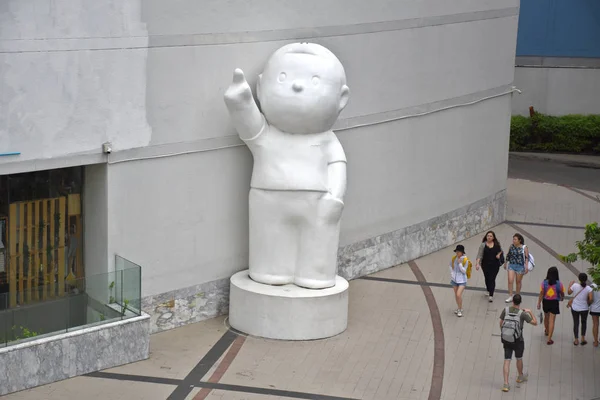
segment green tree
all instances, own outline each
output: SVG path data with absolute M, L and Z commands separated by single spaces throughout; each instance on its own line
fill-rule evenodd
M 578 249 L 578 253 L 572 253 L 566 256 L 562 256 L 562 259 L 567 262 L 573 262 L 581 259 L 588 262 L 593 266 L 588 269 L 588 275 L 592 281 L 600 287 L 600 227 L 597 222 L 586 225 L 585 231 L 584 240 L 575 242 Z

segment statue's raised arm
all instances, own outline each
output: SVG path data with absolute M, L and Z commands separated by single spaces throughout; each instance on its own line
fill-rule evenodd
M 234 71 L 232 82 L 224 95 L 226 105 L 229 111 L 233 124 L 239 135 L 244 140 L 251 139 L 260 133 L 264 125 L 265 120 L 258 107 L 253 97 L 251 88 L 245 78 L 243 71 L 239 68 Z

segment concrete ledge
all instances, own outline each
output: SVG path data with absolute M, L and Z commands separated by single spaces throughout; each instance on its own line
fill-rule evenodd
M 294 285 L 270 286 L 253 281 L 246 270 L 235 274 L 231 278 L 229 321 L 233 328 L 245 333 L 255 336 L 273 339 L 286 340 L 310 340 L 321 339 L 338 335 L 346 330 L 348 321 L 348 291 L 349 285 L 346 280 L 337 275 L 335 287 L 318 290 L 302 288 Z
M 529 56 L 517 56 L 515 59 L 515 65 L 518 69 L 519 67 L 532 68 L 579 68 L 600 69 L 600 58 L 578 57 L 551 57 Z
M 510 152 L 508 157 L 515 159 L 535 160 L 540 161 L 554 162 L 575 167 L 600 169 L 600 156 L 586 155 L 563 154 L 553 153 L 541 153 L 519 152 Z
M 229 306 L 229 277 L 218 280 L 204 283 L 155 295 L 144 297 L 142 301 L 142 310 L 150 315 L 150 326 L 151 334 L 171 329 L 191 323 L 198 322 L 221 315 L 227 314 Z
M 149 357 L 149 326 L 150 318 L 147 314 L 137 317 L 117 321 L 33 340 L 0 349 L 0 395 L 6 394 L 58 381 L 96 371 L 146 359 Z
M 353 279 L 401 264 L 418 258 L 434 252 L 480 233 L 493 226 L 500 224 L 505 219 L 506 199 L 506 189 L 495 194 L 471 204 L 442 215 L 417 224 L 346 246 L 338 251 L 338 273 L 347 279 Z

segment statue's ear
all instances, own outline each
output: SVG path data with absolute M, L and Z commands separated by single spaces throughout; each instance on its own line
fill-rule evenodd
M 260 102 L 261 90 L 261 84 L 262 74 L 259 74 L 258 77 L 256 87 L 256 95 Z
M 341 89 L 339 111 L 340 112 L 345 108 L 349 100 L 349 96 L 350 92 L 349 88 L 347 85 L 343 85 Z

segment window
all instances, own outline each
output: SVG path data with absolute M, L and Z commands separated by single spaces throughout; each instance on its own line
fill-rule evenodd
M 83 173 L 83 167 L 70 168 L 0 176 L 0 291 L 6 299 L 3 305 L 0 300 L 0 308 L 11 307 L 52 299 L 63 296 L 71 291 L 82 290 L 81 283 L 85 275 L 83 262 L 82 209 L 81 200 Z

